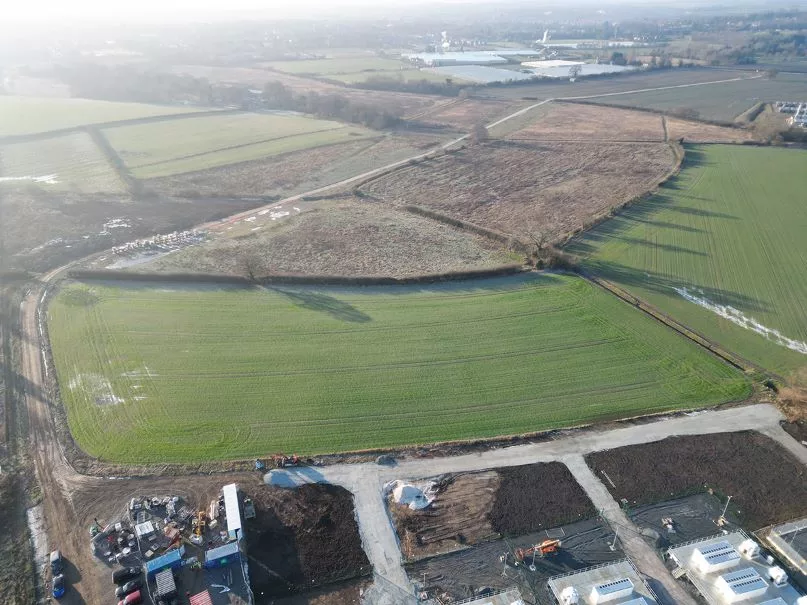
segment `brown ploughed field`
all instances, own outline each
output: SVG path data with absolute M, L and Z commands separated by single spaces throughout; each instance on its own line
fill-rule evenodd
M 555 240 L 585 225 L 588 220 L 614 206 L 624 203 L 656 186 L 672 168 L 674 161 L 671 149 L 664 143 L 540 143 L 507 141 L 476 146 L 380 177 L 361 187 L 362 192 L 383 201 L 401 205 L 418 205 L 490 229 L 524 238 L 540 231 Z
M 626 499 L 630 505 L 641 505 L 664 501 L 687 494 L 711 489 L 724 496 L 732 496 L 731 511 L 745 528 L 755 530 L 774 523 L 787 521 L 807 514 L 807 469 L 771 439 L 756 432 L 744 432 L 668 438 L 662 441 L 598 452 L 586 457 L 587 462 L 598 476 L 605 472 L 617 487 L 603 482 L 617 500 Z
M 752 140 L 754 135 L 751 131 L 738 128 L 731 128 L 667 117 L 666 120 L 668 135 L 671 140 L 677 140 L 683 138 L 685 142 L 694 143 L 735 143 Z

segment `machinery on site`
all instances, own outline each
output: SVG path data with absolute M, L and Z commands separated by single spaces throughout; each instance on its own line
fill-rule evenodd
M 548 555 L 557 553 L 560 548 L 562 543 L 559 539 L 547 539 L 528 548 L 518 548 L 514 550 L 515 566 L 522 564 L 531 557 L 532 561 L 529 567 L 533 571 L 535 568 L 534 563 L 536 558 L 542 558 Z
M 207 519 L 206 512 L 203 510 L 197 513 L 192 522 L 193 526 L 193 533 L 191 537 L 192 542 L 197 545 L 201 545 L 204 541 L 203 534 Z
M 298 456 L 295 454 L 288 456 L 282 453 L 279 453 L 272 456 L 272 461 L 274 465 L 278 468 L 292 467 L 298 465 L 300 460 Z

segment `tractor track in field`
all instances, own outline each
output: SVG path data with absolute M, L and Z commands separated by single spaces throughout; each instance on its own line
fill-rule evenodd
M 48 289 L 76 262 L 45 274 L 26 296 L 20 307 L 20 375 L 13 386 L 23 397 L 29 421 L 31 454 L 41 490 L 46 526 L 51 546 L 60 548 L 69 562 L 67 577 L 70 588 L 62 603 L 94 605 L 104 603 L 109 595 L 101 594 L 105 571 L 100 571 L 88 548 L 85 525 L 95 516 L 112 518 L 130 494 L 166 491 L 194 496 L 200 501 L 225 479 L 223 475 L 143 478 L 112 478 L 80 474 L 68 461 L 60 440 L 53 410 L 58 404 L 53 395 L 42 313 Z M 672 434 L 695 434 L 750 429 L 763 430 L 807 464 L 807 451 L 779 427 L 780 414 L 771 406 L 757 405 L 721 412 L 715 412 L 609 431 L 594 431 L 581 440 L 578 435 L 542 444 L 523 445 L 473 454 L 436 459 L 406 461 L 391 470 L 368 464 L 326 467 L 323 472 L 328 481 L 347 487 L 354 493 L 358 520 L 365 550 L 379 575 L 397 584 L 405 585 L 407 581 L 401 562 L 401 554 L 381 497 L 380 482 L 387 478 L 430 476 L 438 472 L 452 472 L 524 464 L 530 462 L 557 460 L 584 452 L 661 439 Z M 310 196 L 334 190 L 396 169 L 436 153 L 428 152 L 262 207 L 270 209 Z M 204 112 L 130 120 L 93 125 L 97 128 L 204 116 Z M 201 227 L 215 230 L 259 212 L 261 207 Z M 493 127 L 553 100 L 548 99 L 517 111 L 489 125 Z M 675 594 L 677 586 L 670 576 L 654 567 L 646 571 L 663 575 L 657 579 Z M 52 131 L 19 138 L 2 138 L 2 143 L 51 137 L 63 131 Z M 439 150 L 446 150 L 467 140 L 468 134 L 440 146 Z M 255 474 L 227 474 L 227 479 L 253 481 Z M 65 133 L 84 128 L 63 129 Z

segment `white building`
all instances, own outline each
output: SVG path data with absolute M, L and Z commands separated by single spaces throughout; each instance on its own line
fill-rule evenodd
M 558 603 L 562 605 L 600 605 L 604 604 L 615 605 L 655 605 L 657 601 L 656 596 L 645 583 L 633 565 L 626 559 L 618 562 L 595 566 L 579 571 L 551 577 L 546 584 Z
M 800 600 L 800 593 L 790 584 L 786 572 L 776 564 L 774 559 L 762 553 L 757 543 L 740 530 L 723 535 L 679 545 L 666 551 L 670 558 L 686 576 L 710 605 L 724 605 L 738 603 L 753 605 L 806 605 L 807 600 Z
M 222 491 L 224 499 L 228 536 L 230 540 L 240 540 L 243 536 L 242 521 L 238 493 L 238 485 L 234 483 L 223 486 Z

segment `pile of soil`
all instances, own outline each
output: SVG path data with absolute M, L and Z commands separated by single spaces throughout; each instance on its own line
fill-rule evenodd
M 268 487 L 244 491 L 252 497 L 256 506 L 257 516 L 246 533 L 247 548 L 250 558 L 250 575 L 253 591 L 257 594 L 281 596 L 307 591 L 315 587 L 369 573 L 370 565 L 362 547 L 357 524 L 355 519 L 352 493 L 336 485 L 305 485 L 293 490 Z
M 753 431 L 669 438 L 664 441 L 597 452 L 585 458 L 598 477 L 604 471 L 615 485 L 605 484 L 617 500 L 627 499 L 631 505 L 643 505 L 667 500 L 687 494 L 711 490 L 724 496 L 732 495 L 730 510 L 746 529 L 755 530 L 768 525 L 807 515 L 807 469 L 771 439 Z
M 792 422 L 783 422 L 782 425 L 783 429 L 795 439 L 802 443 L 807 442 L 807 420 L 800 419 Z
M 552 462 L 503 468 L 498 471 L 500 478 L 500 485 L 489 517 L 494 530 L 500 534 L 508 536 L 516 536 L 570 523 L 594 516 L 596 511 L 592 503 L 564 464 L 557 462 Z

